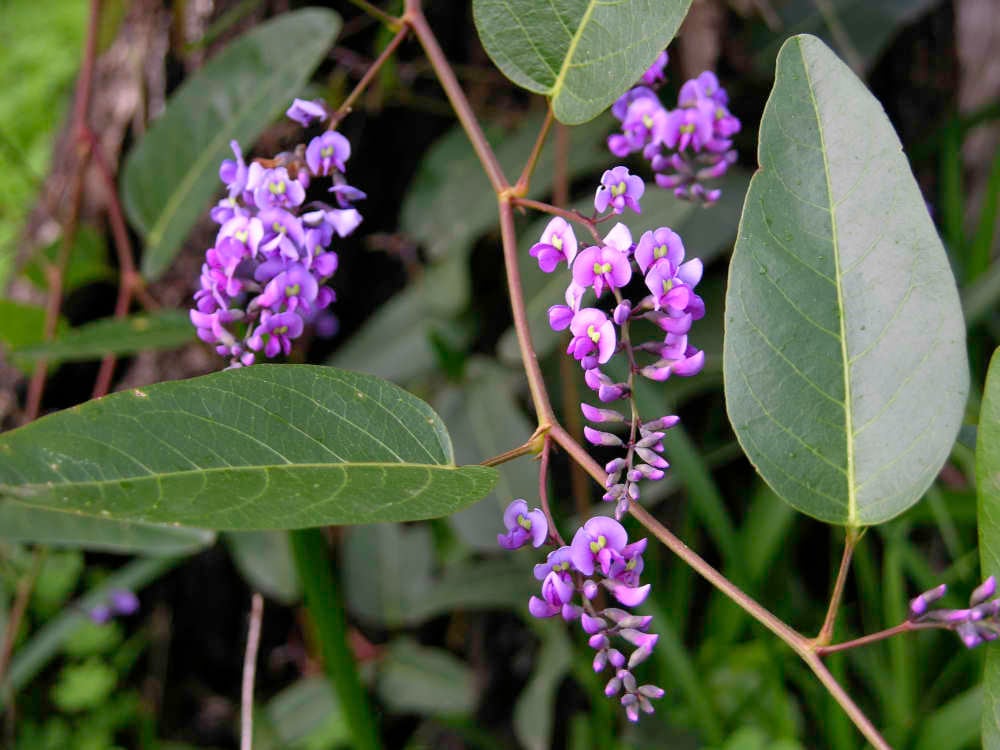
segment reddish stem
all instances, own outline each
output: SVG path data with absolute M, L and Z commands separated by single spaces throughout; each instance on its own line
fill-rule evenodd
M 331 116 L 328 130 L 335 130 L 341 121 L 350 113 L 355 102 L 366 89 L 385 63 L 392 55 L 402 42 L 410 34 L 410 26 L 404 21 L 396 34 L 383 51 L 368 69 L 351 93 Z

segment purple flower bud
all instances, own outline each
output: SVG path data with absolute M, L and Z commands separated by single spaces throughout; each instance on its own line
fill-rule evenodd
M 608 649 L 608 657 L 611 664 L 616 668 L 620 669 L 626 662 L 625 656 L 619 651 L 615 649 Z
M 616 676 L 609 680 L 605 687 L 604 692 L 607 697 L 612 697 L 618 694 L 621 689 L 621 680 Z
M 605 472 L 610 475 L 619 473 L 628 465 L 624 458 L 617 458 L 608 462 L 605 467 Z
M 591 444 L 601 446 L 624 446 L 622 440 L 614 434 L 597 430 L 588 426 L 584 426 L 584 436 Z
M 606 629 L 607 623 L 599 617 L 594 617 L 584 613 L 581 616 L 581 625 L 584 631 L 590 635 L 596 634 Z
M 992 597 L 996 592 L 996 581 L 995 577 L 991 575 L 978 587 L 972 593 L 970 599 L 970 605 L 974 607 Z
M 293 103 L 286 112 L 286 116 L 302 125 L 302 127 L 308 127 L 314 119 L 325 120 L 328 115 L 325 103 L 320 99 L 309 101 L 296 98 Z
M 116 615 L 125 616 L 131 615 L 138 611 L 140 604 L 138 597 L 132 591 L 124 589 L 115 589 L 110 592 L 109 597 L 110 606 L 112 610 Z
M 938 600 L 944 596 L 947 590 L 947 586 L 944 583 L 934 588 L 923 593 L 911 600 L 909 610 L 911 619 L 923 616 L 928 610 L 930 604 Z
M 646 71 L 642 74 L 641 81 L 649 87 L 665 80 L 665 68 L 669 59 L 667 51 L 663 50 L 657 57 Z
M 621 326 L 628 320 L 631 314 L 631 303 L 628 299 L 624 300 L 616 306 L 613 312 L 612 318 L 617 325 Z
M 586 579 L 583 584 L 582 591 L 583 596 L 588 600 L 593 600 L 596 596 L 598 592 L 598 587 L 597 583 L 590 579 Z
M 104 624 L 110 621 L 112 617 L 112 612 L 109 606 L 102 604 L 96 606 L 89 610 L 88 615 L 91 620 L 92 621 L 97 624 Z
M 624 422 L 625 418 L 620 412 L 609 409 L 600 409 L 586 403 L 581 403 L 581 409 L 586 419 L 594 423 L 613 422 Z

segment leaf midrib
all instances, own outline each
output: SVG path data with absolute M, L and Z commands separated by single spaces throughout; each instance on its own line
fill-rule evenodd
M 98 480 L 30 482 L 13 484 L 9 483 L 0 484 L 0 494 L 12 493 L 16 499 L 18 491 L 36 488 L 43 488 L 49 490 L 90 486 L 112 485 L 124 482 L 146 481 L 179 478 L 225 472 L 295 471 L 301 469 L 332 469 L 344 471 L 354 468 L 361 468 L 443 470 L 452 471 L 469 468 L 479 468 L 474 465 L 460 467 L 454 464 L 427 464 L 407 462 L 344 462 L 342 463 L 303 463 L 243 465 L 212 467 L 194 470 L 184 470 L 123 476 L 118 478 Z
M 819 138 L 828 198 L 837 302 L 844 388 L 845 447 L 846 457 L 847 499 L 847 513 L 846 526 L 851 527 L 858 527 L 856 485 L 854 458 L 854 437 L 850 369 L 850 358 L 847 348 L 846 318 L 841 273 L 841 262 L 837 228 L 836 207 L 833 197 L 830 168 L 826 146 L 822 119 L 807 61 L 802 49 L 802 41 L 798 40 L 798 47 L 810 100 L 814 110 Z
M 550 95 L 554 100 L 558 95 L 559 91 L 563 88 L 565 79 L 574 56 L 577 47 L 585 29 L 589 22 L 594 9 L 598 3 L 598 0 L 591 0 L 588 4 L 577 29 L 571 38 L 570 43 L 557 76 L 550 90 Z

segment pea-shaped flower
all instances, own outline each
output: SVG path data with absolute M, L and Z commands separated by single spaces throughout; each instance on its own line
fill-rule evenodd
M 548 525 L 544 513 L 539 509 L 529 509 L 525 499 L 514 499 L 505 511 L 503 518 L 508 534 L 498 534 L 498 542 L 501 547 L 509 550 L 518 549 L 530 541 L 533 547 L 538 548 L 546 541 L 548 534 Z

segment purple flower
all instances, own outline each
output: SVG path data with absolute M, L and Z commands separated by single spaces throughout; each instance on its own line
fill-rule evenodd
M 577 241 L 571 226 L 562 217 L 555 217 L 547 225 L 539 242 L 533 245 L 529 251 L 530 256 L 537 258 L 541 271 L 548 273 L 554 271 L 559 262 L 566 261 L 569 266 L 577 254 Z
M 235 161 L 227 159 L 220 164 L 219 177 L 226 186 L 231 200 L 240 195 L 246 187 L 248 172 L 241 150 L 237 141 L 233 140 L 230 145 L 235 157 Z
M 606 363 L 614 353 L 616 346 L 616 337 L 614 325 L 603 312 L 595 308 L 586 308 L 574 314 L 569 327 L 574 336 L 569 345 L 567 352 L 582 363 L 586 369 L 591 369 L 588 364 L 596 365 Z
M 667 227 L 661 227 L 655 230 L 644 232 L 635 248 L 634 257 L 642 273 L 646 273 L 650 266 L 657 261 L 665 258 L 675 267 L 679 266 L 684 259 L 685 251 L 682 240 L 674 231 Z
M 542 581 L 542 598 L 532 596 L 529 601 L 529 611 L 534 617 L 545 618 L 561 613 L 567 619 L 572 619 L 574 612 L 571 603 L 575 590 L 572 575 L 573 569 L 570 547 L 562 547 L 548 554 L 545 564 L 536 565 L 534 571 L 536 579 Z
M 303 127 L 308 127 L 314 119 L 323 120 L 327 118 L 328 114 L 325 102 L 320 99 L 309 101 L 296 98 L 286 112 L 286 116 L 297 122 Z
M 278 167 L 259 174 L 259 180 L 254 189 L 254 202 L 260 209 L 273 208 L 290 208 L 300 206 L 305 200 L 305 191 L 301 183 L 290 178 L 285 167 Z
M 597 211 L 602 214 L 610 205 L 615 214 L 622 214 L 626 207 L 640 214 L 641 210 L 638 202 L 644 192 L 645 186 L 643 180 L 635 175 L 630 175 L 628 169 L 622 165 L 606 171 L 602 174 L 601 183 L 596 192 L 594 204 Z
M 696 151 L 700 151 L 705 145 L 711 141 L 713 134 L 714 108 L 707 102 L 699 99 L 699 103 L 692 107 L 682 107 L 669 113 L 665 128 L 663 141 L 668 148 L 682 152 L 690 146 Z
M 631 89 L 621 96 L 612 106 L 611 111 L 614 117 L 623 122 L 632 103 L 640 99 L 652 99 L 659 104 L 659 99 L 655 91 L 647 87 L 637 86 Z
M 595 570 L 595 563 L 605 576 L 611 570 L 615 557 L 620 555 L 627 543 L 627 533 L 620 523 L 612 518 L 598 516 L 588 520 L 576 533 L 570 545 L 571 554 L 570 558 L 574 567 L 586 576 L 592 575 Z
M 274 312 L 285 310 L 292 312 L 301 307 L 306 311 L 310 311 L 319 291 L 318 281 L 309 269 L 299 263 L 291 263 L 268 282 L 263 291 L 255 300 L 256 305 L 270 309 Z
M 315 176 L 328 175 L 335 169 L 342 173 L 346 170 L 345 164 L 351 153 L 350 144 L 344 136 L 335 131 L 328 131 L 311 140 L 306 150 L 306 162 L 311 173 Z
M 548 525 L 544 512 L 537 508 L 529 511 L 526 501 L 522 499 L 514 499 L 506 509 L 503 517 L 508 533 L 498 535 L 498 542 L 501 547 L 510 550 L 517 549 L 530 541 L 533 547 L 538 548 L 544 543 L 548 535 Z
M 666 80 L 665 69 L 669 59 L 666 49 L 657 56 L 657 57 L 648 69 L 641 75 L 641 81 L 649 87 Z
M 631 280 L 632 272 L 629 256 L 631 245 L 631 235 L 625 224 L 617 223 L 606 236 L 603 245 L 587 247 L 576 256 L 572 269 L 574 283 L 582 288 L 592 287 L 599 298 L 606 288 L 622 288 Z
M 273 313 L 265 309 L 261 314 L 260 322 L 250 337 L 246 341 L 248 347 L 255 351 L 264 350 L 265 356 L 272 358 L 282 352 L 287 356 L 291 350 L 291 340 L 301 335 L 304 325 L 302 318 L 293 312 Z
M 95 606 L 88 611 L 89 618 L 96 624 L 104 624 L 110 621 L 114 616 L 126 616 L 131 615 L 138 611 L 140 604 L 137 596 L 131 591 L 124 589 L 114 589 L 109 592 L 105 601 Z

